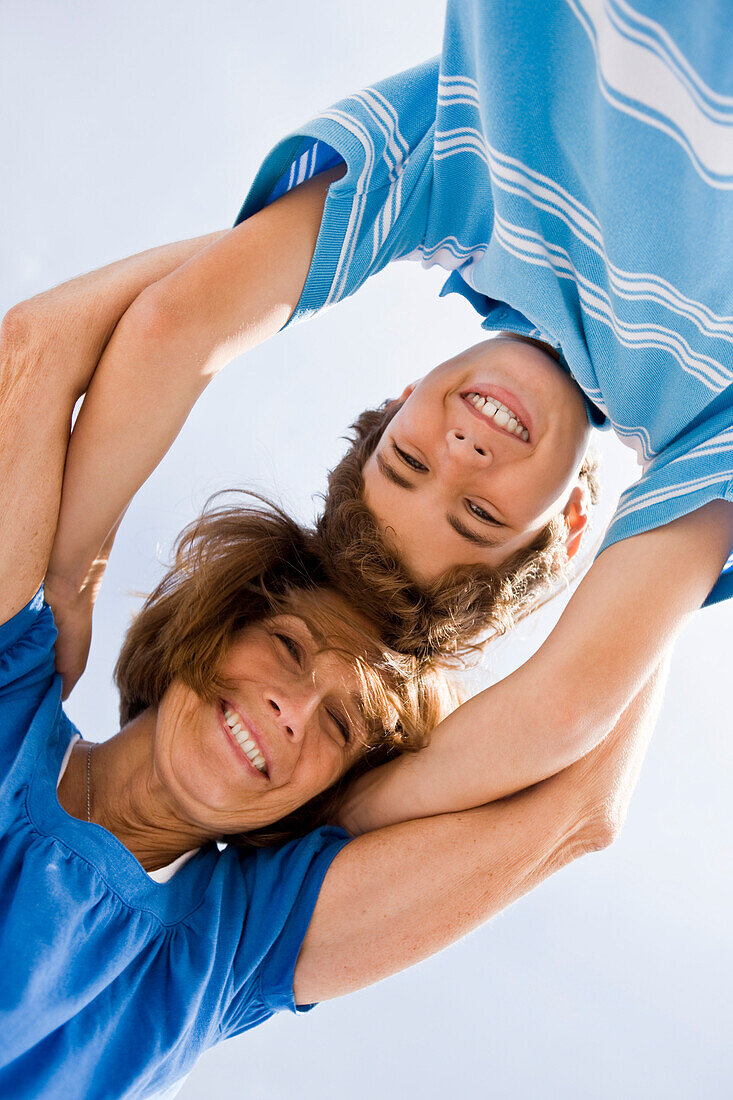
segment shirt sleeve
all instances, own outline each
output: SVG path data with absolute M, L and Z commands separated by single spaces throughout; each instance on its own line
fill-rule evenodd
M 339 163 L 346 163 L 347 173 L 329 188 L 316 248 L 304 289 L 288 324 L 300 321 L 354 293 L 370 277 L 392 260 L 412 254 L 422 245 L 429 213 L 433 172 L 433 144 L 437 96 L 438 62 L 436 58 L 346 98 L 307 123 L 277 145 L 266 158 L 254 182 L 235 224 L 240 223 L 297 185 Z
M 279 848 L 260 849 L 242 854 L 240 861 L 245 880 L 247 903 L 246 914 L 234 964 L 233 976 L 236 992 L 227 1009 L 223 1035 L 231 1036 L 257 1024 L 277 1011 L 307 1011 L 313 1005 L 295 1005 L 293 986 L 295 966 L 326 874 L 334 859 L 351 838 L 338 827 L 322 827 Z
M 30 602 L 9 620 L 0 626 L 0 699 L 11 693 L 29 691 L 37 684 L 41 694 L 47 690 L 54 671 L 54 646 L 57 634 L 51 610 L 43 599 L 43 589 L 40 589 Z
M 54 645 L 57 633 L 50 608 L 44 601 L 42 588 L 26 606 L 0 627 L 0 776 L 6 775 L 40 705 L 53 683 L 55 658 Z
M 624 492 L 608 529 L 599 553 L 620 540 L 659 527 L 685 515 L 716 499 L 733 500 L 733 409 L 724 406 L 718 413 L 684 435 L 656 457 L 639 480 Z M 711 604 L 733 596 L 733 552 L 704 604 Z

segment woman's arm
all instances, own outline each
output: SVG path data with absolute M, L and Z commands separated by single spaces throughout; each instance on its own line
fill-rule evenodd
M 0 517 L 0 623 L 7 621 L 31 599 L 42 582 L 56 526 L 59 498 L 72 412 L 79 391 L 71 380 L 62 382 L 55 378 L 51 388 L 47 378 L 35 370 L 34 357 L 30 349 L 22 311 L 16 310 L 6 316 L 0 330 Z
M 313 178 L 236 228 L 226 232 L 145 287 L 121 316 L 99 359 L 72 434 L 66 466 L 58 530 L 49 565 L 48 589 L 61 622 L 88 622 L 106 557 L 99 550 L 110 541 L 130 500 L 167 452 L 208 381 L 226 363 L 276 333 L 287 321 L 301 293 L 313 255 L 328 187 L 344 170 L 339 168 Z M 64 669 L 67 695 L 87 656 L 72 652 Z
M 304 1004 L 348 993 L 410 966 L 458 939 L 580 855 L 607 846 L 619 831 L 660 705 L 664 676 L 658 669 L 624 713 L 611 735 L 585 759 L 529 790 L 486 807 L 395 825 L 358 838 L 339 853 L 327 874 L 296 967 L 294 984 L 296 1003 Z
M 460 706 L 434 733 L 428 747 L 418 754 L 403 757 L 363 777 L 353 786 L 340 817 L 351 832 L 360 833 L 399 821 L 483 805 L 552 775 L 590 751 L 612 726 L 671 643 L 689 614 L 703 603 L 733 547 L 733 505 L 718 500 L 666 526 L 610 546 L 592 566 L 549 638 L 535 655 L 514 674 Z
M 60 483 L 66 449 L 74 403 L 87 389 L 106 344 L 122 314 L 145 288 L 171 271 L 217 238 L 218 234 L 210 235 L 151 250 L 74 279 L 12 308 L 4 318 L 0 335 L 0 486 L 2 513 L 0 524 L 0 575 L 3 579 L 1 607 L 6 618 L 26 602 L 41 583 L 49 555 L 48 533 L 55 531 Z

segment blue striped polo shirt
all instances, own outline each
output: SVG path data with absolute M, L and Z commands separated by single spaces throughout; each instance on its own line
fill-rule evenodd
M 239 214 L 239 222 L 312 175 L 344 160 L 348 172 L 330 187 L 313 263 L 290 324 L 347 297 L 391 260 L 409 258 L 450 271 L 442 293 L 459 292 L 471 302 L 487 330 L 506 329 L 538 337 L 558 348 L 572 375 L 622 441 L 635 448 L 643 473 L 623 494 L 602 546 L 667 523 L 718 497 L 733 500 L 733 64 L 733 6 L 723 0 L 692 5 L 686 0 L 525 0 L 502 3 L 450 0 L 441 56 L 347 97 L 280 142 L 267 157 Z M 733 555 L 709 598 L 709 603 L 733 594 Z

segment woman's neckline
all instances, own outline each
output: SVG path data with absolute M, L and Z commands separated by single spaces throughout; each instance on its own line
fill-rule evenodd
M 156 883 L 166 883 L 171 880 L 178 870 L 188 862 L 200 849 L 194 848 L 185 852 L 169 863 L 152 871 L 142 869 L 147 876 Z M 62 760 L 56 783 L 57 792 L 67 768 L 74 746 L 82 740 L 81 735 L 76 731 L 70 739 Z

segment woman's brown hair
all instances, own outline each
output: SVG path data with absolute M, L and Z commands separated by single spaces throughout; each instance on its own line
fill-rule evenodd
M 396 753 L 422 748 L 431 729 L 458 703 L 457 691 L 432 663 L 399 653 L 384 645 L 377 632 L 351 616 L 324 609 L 318 593 L 330 586 L 318 537 L 268 501 L 255 496 L 256 504 L 210 507 L 179 535 L 170 567 L 129 627 L 115 669 L 115 681 L 120 692 L 120 721 L 125 724 L 149 707 L 157 706 L 173 680 L 180 680 L 203 699 L 215 697 L 219 671 L 229 646 L 240 631 L 252 623 L 287 611 L 317 624 L 316 631 L 330 648 L 338 649 L 357 670 L 367 725 L 364 753 L 354 768 L 358 771 L 378 764 Z M 278 844 L 332 818 L 343 781 L 282 821 L 238 839 L 249 844 Z

